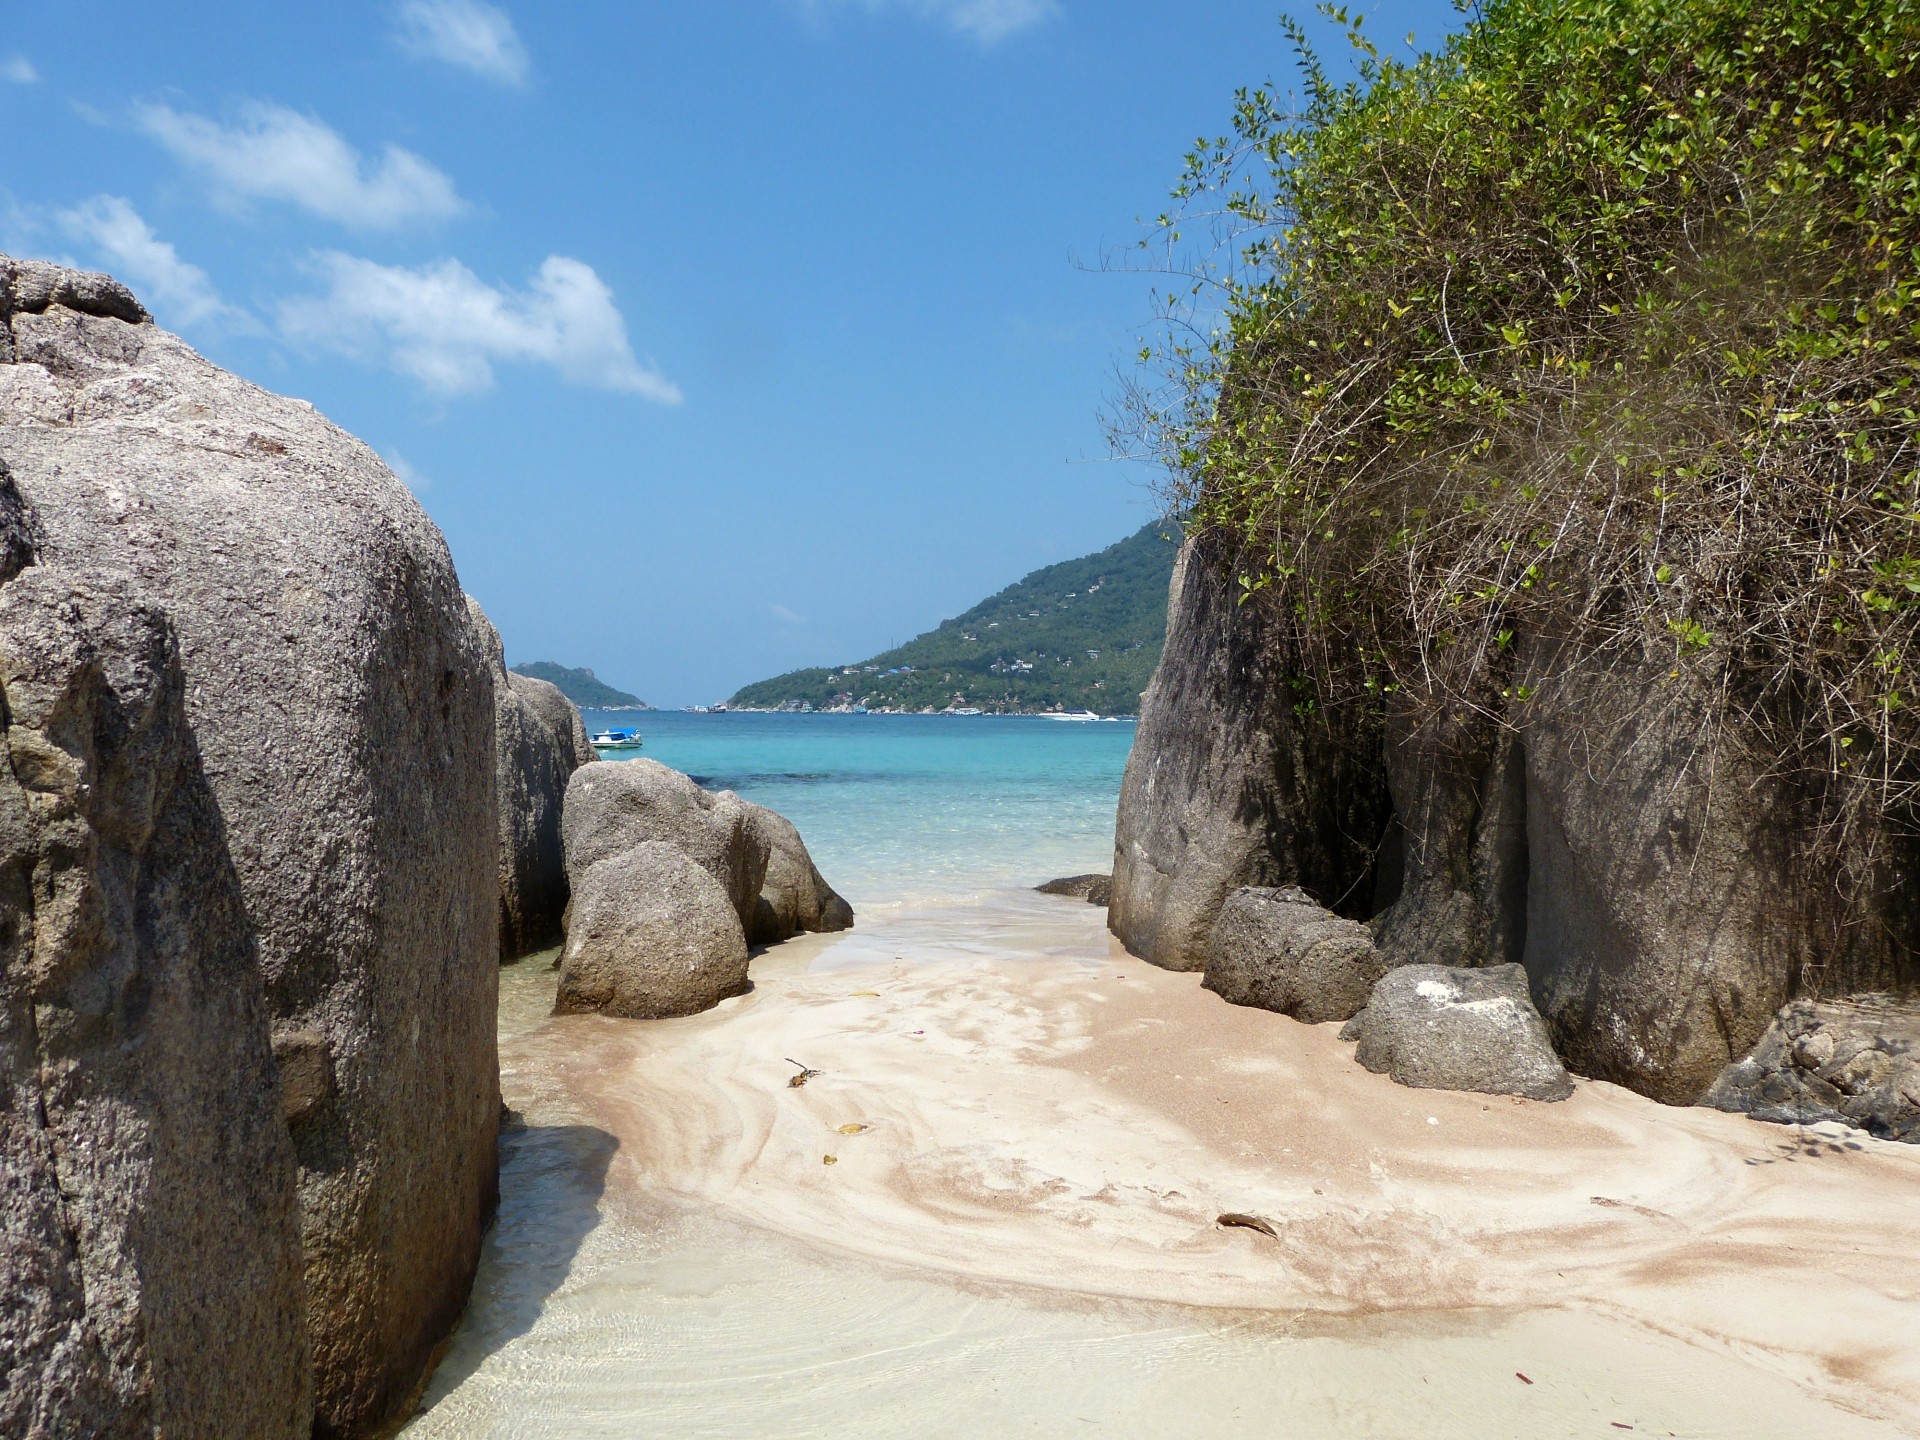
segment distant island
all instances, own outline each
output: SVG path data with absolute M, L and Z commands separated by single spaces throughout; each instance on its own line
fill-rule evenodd
M 514 673 L 552 683 L 577 706 L 583 709 L 610 710 L 651 710 L 656 708 L 633 695 L 608 685 L 597 678 L 592 669 L 566 667 L 550 661 L 537 661 L 511 666 Z
M 1043 568 L 909 643 L 855 664 L 800 670 L 746 686 L 729 699 L 729 708 L 753 710 L 877 710 L 923 712 L 974 709 L 989 713 L 1030 713 L 1055 709 L 1088 709 L 1104 714 L 1133 714 L 1158 661 L 1165 636 L 1168 588 L 1177 544 L 1176 528 L 1156 521 L 1102 552 Z

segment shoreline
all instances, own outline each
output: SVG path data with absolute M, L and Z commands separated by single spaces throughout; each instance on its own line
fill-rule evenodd
M 514 1108 L 570 1115 L 613 1140 L 596 1224 L 639 1233 L 676 1211 L 801 1247 L 823 1267 L 916 1275 L 958 1292 L 1095 1316 L 1142 1307 L 1186 1313 L 1188 1324 L 1339 1339 L 1430 1324 L 1447 1333 L 1624 1326 L 1658 1349 L 1788 1385 L 1820 1410 L 1865 1416 L 1863 1433 L 1920 1433 L 1920 1360 L 1900 1338 L 1920 1330 L 1920 1150 L 1824 1126 L 1789 1130 L 1714 1111 L 1664 1108 L 1615 1086 L 1583 1081 L 1563 1105 L 1402 1088 L 1355 1065 L 1336 1031 L 1222 1003 L 1191 976 L 1157 970 L 1120 952 L 1094 907 L 1007 891 L 976 901 L 882 913 L 847 935 L 800 938 L 754 958 L 754 990 L 700 1016 L 648 1024 L 540 1014 L 544 960 L 503 971 L 502 1079 Z M 1213 1223 L 1225 1210 L 1272 1220 L 1278 1239 Z M 822 1072 L 795 1090 L 788 1056 Z

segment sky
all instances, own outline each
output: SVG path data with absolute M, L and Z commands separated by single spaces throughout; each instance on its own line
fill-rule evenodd
M 849 663 L 905 640 L 1040 566 L 1102 548 L 1158 516 L 1151 468 L 1113 456 L 1102 420 L 1153 317 L 1153 276 L 1136 248 L 1198 136 L 1223 130 L 1236 88 L 1293 74 L 1275 0 L 522 0 L 345 0 L 325 6 L 0 1 L 0 249 L 111 271 L 208 357 L 270 389 L 304 398 L 382 453 L 446 534 L 463 583 L 501 629 L 510 660 L 579 664 L 661 706 L 713 702 L 748 682 L 804 665 Z M 1367 10 L 1374 40 L 1436 42 L 1457 19 L 1446 0 L 1396 0 Z

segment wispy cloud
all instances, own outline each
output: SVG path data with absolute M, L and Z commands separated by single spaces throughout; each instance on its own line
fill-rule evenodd
M 911 14 L 943 24 L 950 30 L 986 45 L 991 45 L 1014 34 L 1055 18 L 1061 13 L 1058 0 L 802 0 L 814 12 L 855 4 L 870 13 L 898 12 Z
M 0 61 L 0 77 L 13 84 L 28 85 L 37 83 L 40 77 L 36 67 L 25 56 L 15 53 Z
M 403 0 L 396 13 L 398 44 L 410 54 L 448 63 L 499 83 L 518 85 L 525 83 L 529 67 L 527 52 L 505 10 L 479 0 Z
M 770 613 L 777 620 L 785 624 L 794 625 L 802 625 L 807 623 L 803 616 L 783 605 L 775 603 L 769 606 Z
M 241 108 L 229 124 L 155 103 L 135 110 L 141 126 L 178 160 L 206 176 L 228 200 L 268 199 L 287 203 L 326 219 L 359 229 L 389 229 L 415 222 L 449 218 L 467 209 L 450 178 L 421 157 L 397 146 L 385 146 L 377 162 L 364 157 L 337 133 L 315 119 L 282 106 L 254 103 Z
M 216 321 L 258 323 L 223 301 L 204 270 L 183 260 L 171 243 L 161 240 L 125 198 L 101 194 L 53 216 L 60 229 L 118 277 L 129 284 L 162 322 L 177 328 L 188 328 Z
M 280 308 L 281 330 L 290 340 L 383 361 L 435 392 L 451 395 L 486 390 L 494 383 L 494 363 L 517 362 L 547 365 L 572 383 L 632 393 L 661 404 L 679 404 L 683 392 L 655 368 L 637 361 L 611 291 L 588 264 L 567 257 L 549 256 L 523 291 L 491 287 L 453 258 L 420 267 L 389 266 L 334 251 L 315 256 L 314 267 L 326 286 L 325 293 L 284 302 Z

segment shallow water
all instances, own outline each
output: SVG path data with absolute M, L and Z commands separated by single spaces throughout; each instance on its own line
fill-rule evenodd
M 589 712 L 589 723 L 623 723 L 643 732 L 646 756 L 692 775 L 711 788 L 729 788 L 785 814 L 799 827 L 821 870 L 857 906 L 952 898 L 1111 866 L 1113 823 L 1121 773 L 1136 727 L 1130 722 L 1074 723 L 1033 718 L 726 714 L 703 716 L 672 712 L 620 717 Z
M 550 1023 L 551 957 L 538 957 L 502 971 L 502 1088 L 519 1117 L 503 1136 L 502 1201 L 467 1316 L 407 1433 L 412 1437 L 609 1436 L 710 1437 L 1098 1435 L 1174 1437 L 1571 1437 L 1633 1433 L 1751 1440 L 1896 1435 L 1897 1427 L 1841 1411 L 1728 1349 L 1682 1342 L 1585 1309 L 1345 1315 L 1189 1308 L 955 1279 L 951 1263 L 922 1270 L 842 1249 L 754 1227 L 725 1205 L 694 1202 L 657 1182 L 644 1127 L 625 1127 L 560 1078 L 598 1020 Z M 1097 929 L 1083 909 L 1008 893 L 1055 873 L 1107 868 L 1114 798 L 1132 726 L 901 717 L 656 717 L 644 717 L 648 754 L 785 811 L 799 823 L 822 868 L 862 912 L 852 936 L 799 942 L 755 961 L 760 1005 L 780 1004 L 795 977 L 859 986 L 864 975 L 1030 959 L 1039 965 L 1088 966 Z M 744 1001 L 737 1012 L 619 1033 L 670 1052 L 701 1030 L 749 1023 Z

